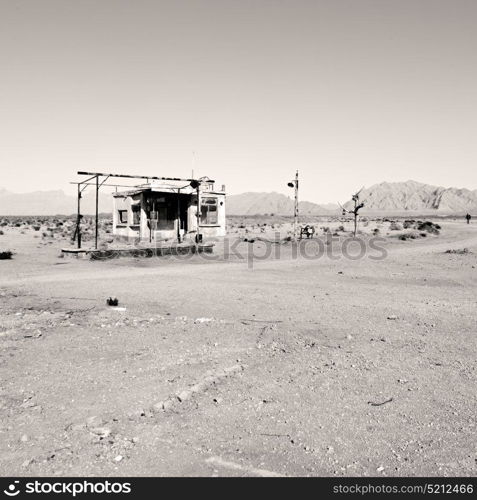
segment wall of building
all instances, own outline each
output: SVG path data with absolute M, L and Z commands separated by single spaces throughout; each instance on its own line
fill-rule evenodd
M 141 201 L 141 194 L 130 196 L 113 196 L 113 234 L 116 239 L 126 241 L 134 241 L 140 238 L 141 233 L 141 229 L 139 225 L 135 225 L 133 219 L 132 205 Z M 127 221 L 123 223 L 120 220 L 120 216 L 119 211 L 121 210 L 126 211 Z
M 225 193 L 209 192 L 204 192 L 201 196 L 201 200 L 208 198 L 217 198 L 217 220 L 216 224 L 212 224 L 208 225 L 203 223 L 200 224 L 200 232 L 203 236 L 203 240 L 209 237 L 221 237 L 226 235 L 226 224 L 225 201 Z

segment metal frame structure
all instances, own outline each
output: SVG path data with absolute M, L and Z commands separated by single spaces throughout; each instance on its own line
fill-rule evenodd
M 189 185 L 196 188 L 197 192 L 197 244 L 199 244 L 201 239 L 200 234 L 200 186 L 203 179 L 189 179 L 169 177 L 135 175 L 78 171 L 77 174 L 83 176 L 89 176 L 86 180 L 71 183 L 77 185 L 77 222 L 73 240 L 77 239 L 77 247 L 81 250 L 81 203 L 82 193 L 87 187 L 91 185 L 95 186 L 95 249 L 98 249 L 99 210 L 99 189 L 103 186 L 116 187 L 140 187 L 138 186 L 127 186 L 116 184 L 104 184 L 110 178 L 145 179 L 147 184 L 151 180 L 174 181 L 186 182 Z M 215 182 L 209 179 L 208 179 L 209 182 Z M 103 176 L 105 180 L 100 180 Z

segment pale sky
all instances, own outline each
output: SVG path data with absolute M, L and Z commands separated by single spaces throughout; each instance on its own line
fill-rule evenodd
M 76 179 L 76 170 L 189 177 L 195 161 L 195 173 L 216 179 L 231 195 L 247 191 L 276 191 L 292 194 L 286 184 L 300 169 L 302 199 L 321 203 L 347 200 L 354 189 L 384 181 L 416 180 L 436 185 L 477 188 L 477 1 L 469 0 L 0 0 L 0 187 L 17 192 L 56 189 L 74 192 L 68 181 Z

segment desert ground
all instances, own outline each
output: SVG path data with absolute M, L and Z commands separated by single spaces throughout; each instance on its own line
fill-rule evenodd
M 291 230 L 290 221 L 230 219 L 229 238 L 238 242 L 237 253 L 219 241 L 213 258 L 201 256 L 96 260 L 62 257 L 60 248 L 70 245 L 72 219 L 3 218 L 0 235 L 0 251 L 12 250 L 12 258 L 0 260 L 0 475 L 305 476 L 475 476 L 477 471 L 476 437 L 477 271 L 477 223 L 468 225 L 461 219 L 432 219 L 440 226 L 439 234 L 399 220 L 361 220 L 359 236 L 369 243 L 374 234 L 382 237 L 385 258 L 373 259 L 371 250 L 359 259 L 343 258 L 339 241 L 324 244 L 338 251 L 312 259 L 286 240 Z M 317 236 L 336 235 L 337 240 L 349 238 L 351 221 L 316 220 Z M 111 237 L 107 222 L 102 223 L 101 240 L 106 246 Z M 108 307 L 106 298 L 118 297 L 119 307 Z M 250 259 L 250 249 L 266 258 Z

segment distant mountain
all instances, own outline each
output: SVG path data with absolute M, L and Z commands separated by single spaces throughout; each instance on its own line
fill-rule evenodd
M 477 190 L 438 187 L 413 181 L 392 183 L 383 182 L 362 190 L 359 197 L 366 204 L 361 213 L 403 214 L 407 213 L 434 214 L 463 214 L 468 212 L 477 215 Z M 67 195 L 62 190 L 48 191 L 39 191 L 28 193 L 13 193 L 0 188 L 0 215 L 70 215 L 76 213 L 77 200 L 75 195 Z M 226 211 L 227 215 L 262 215 L 266 214 L 283 215 L 292 215 L 294 210 L 294 199 L 278 192 L 248 192 L 241 194 L 227 196 Z M 339 207 L 332 204 L 318 204 L 303 200 L 299 205 L 300 215 L 335 215 L 340 213 Z M 86 215 L 94 214 L 95 208 L 95 196 L 94 189 L 87 189 L 83 194 L 81 202 L 81 212 Z M 112 213 L 112 198 L 110 193 L 102 191 L 99 200 L 99 212 Z M 352 201 L 345 203 L 346 208 L 352 208 Z
M 39 191 L 28 193 L 13 193 L 4 189 L 0 189 L 0 215 L 70 215 L 76 213 L 77 209 L 77 200 L 76 196 L 67 195 L 62 190 L 48 191 Z M 93 214 L 95 211 L 95 195 L 94 190 L 86 190 L 83 194 L 81 201 L 81 211 L 84 215 Z M 112 199 L 110 194 L 100 193 L 99 202 L 99 212 L 111 212 L 112 208 Z
M 286 195 L 275 192 L 249 192 L 241 194 L 227 196 L 226 211 L 227 215 L 262 215 L 266 214 L 283 215 L 292 215 L 294 211 L 294 200 Z M 299 203 L 299 210 L 301 215 L 326 215 L 336 211 L 339 207 L 332 205 L 323 206 L 307 201 L 303 201 Z
M 453 214 L 472 212 L 477 213 L 477 190 L 438 187 L 410 180 L 406 182 L 389 183 L 385 182 L 374 185 L 361 191 L 360 198 L 365 204 L 362 213 L 367 211 L 395 213 L 403 212 Z M 353 204 L 350 200 L 344 205 L 348 210 Z

